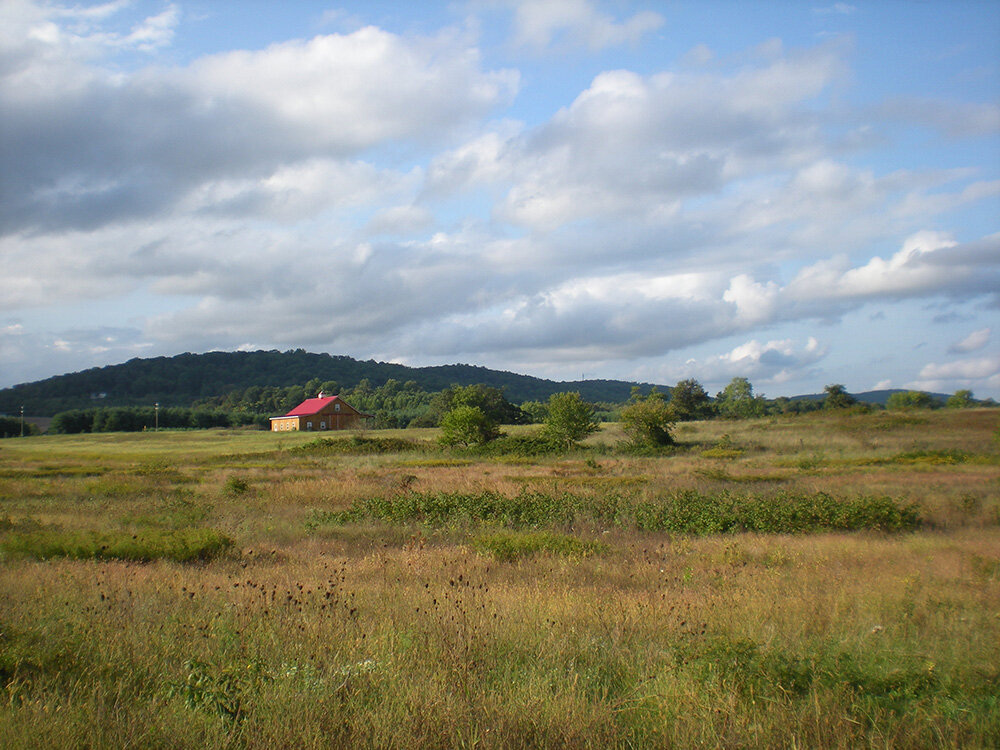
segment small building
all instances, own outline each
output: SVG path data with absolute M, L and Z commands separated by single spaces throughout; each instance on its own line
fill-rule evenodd
M 363 413 L 352 407 L 338 396 L 328 397 L 321 393 L 315 398 L 307 399 L 284 415 L 270 418 L 271 431 L 316 431 L 354 429 L 371 426 L 375 416 Z

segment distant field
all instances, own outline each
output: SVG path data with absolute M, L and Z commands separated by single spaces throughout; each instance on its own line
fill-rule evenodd
M 734 747 L 1000 747 L 1000 411 L 976 409 L 795 417 L 679 424 L 676 447 L 661 457 L 639 457 L 619 451 L 620 426 L 606 424 L 579 449 L 559 456 L 485 455 L 438 448 L 435 430 L 398 430 L 334 436 L 353 443 L 312 444 L 318 433 L 203 431 L 32 437 L 0 441 L 0 747 Z

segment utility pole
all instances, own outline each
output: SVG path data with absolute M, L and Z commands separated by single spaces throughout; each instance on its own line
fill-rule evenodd
M 159 403 L 155 402 L 154 406 L 155 422 L 155 431 L 158 431 L 158 417 Z
M 24 435 L 24 408 L 23 404 L 20 408 L 20 436 L 23 437 Z

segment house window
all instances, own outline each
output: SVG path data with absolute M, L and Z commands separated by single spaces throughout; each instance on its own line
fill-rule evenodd
M 339 412 L 340 410 L 340 404 L 338 403 L 334 405 L 335 411 Z
M 321 421 L 320 424 L 320 428 L 321 430 L 325 430 L 326 428 L 326 423 L 325 421 Z
M 307 424 L 307 430 L 310 431 L 313 429 L 313 425 L 312 421 L 308 421 Z

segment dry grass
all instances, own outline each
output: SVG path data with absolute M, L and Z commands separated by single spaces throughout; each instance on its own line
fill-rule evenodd
M 596 447 L 567 456 L 509 461 L 437 453 L 360 456 L 294 454 L 287 450 L 313 436 L 234 432 L 78 436 L 5 442 L 0 453 L 0 541 L 36 528 L 125 532 L 212 527 L 237 542 L 228 554 L 204 563 L 0 559 L 0 747 L 581 747 L 794 746 L 988 747 L 1000 744 L 1000 482 L 995 411 L 839 417 L 824 415 L 743 423 L 684 424 L 677 449 L 662 458 L 627 457 L 611 452 L 614 425 L 589 440 Z M 526 533 L 508 560 L 481 544 L 495 529 L 368 522 L 309 530 L 308 519 L 371 496 L 490 490 L 513 496 L 526 489 L 596 498 L 619 492 L 642 502 L 672 491 L 885 495 L 920 505 L 931 525 L 913 534 L 670 536 L 593 523 Z M 969 454 L 958 463 L 937 461 L 947 450 Z M 718 446 L 738 454 L 726 459 L 703 455 Z M 397 436 L 427 440 L 428 432 L 398 431 Z

